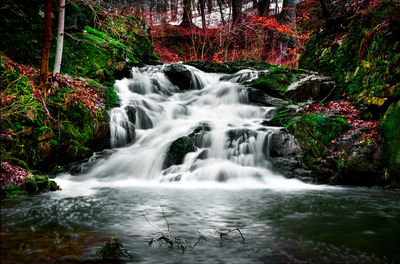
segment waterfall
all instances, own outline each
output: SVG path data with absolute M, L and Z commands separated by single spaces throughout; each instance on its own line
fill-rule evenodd
M 181 90 L 173 84 L 174 80 L 168 78 L 164 71 L 165 66 L 151 66 L 132 69 L 132 77 L 116 81 L 115 90 L 120 100 L 120 105 L 110 111 L 111 144 L 115 151 L 105 159 L 96 159 L 96 165 L 86 172 L 81 179 L 90 179 L 109 183 L 119 181 L 126 183 L 133 181 L 160 183 L 165 182 L 197 182 L 237 183 L 242 185 L 261 184 L 268 186 L 287 186 L 304 184 L 297 180 L 288 180 L 272 171 L 270 162 L 268 160 L 271 135 L 277 128 L 267 127 L 261 124 L 273 115 L 274 108 L 248 104 L 247 88 L 242 83 L 257 77 L 263 72 L 243 70 L 231 75 L 227 74 L 205 73 L 193 67 L 181 65 L 189 72 L 192 79 L 189 90 Z M 187 144 L 185 151 L 179 148 L 181 143 Z M 180 160 L 172 155 L 184 155 Z M 177 154 L 172 153 L 177 147 Z

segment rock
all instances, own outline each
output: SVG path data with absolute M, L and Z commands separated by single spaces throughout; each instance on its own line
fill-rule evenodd
M 336 174 L 331 175 L 330 181 L 332 184 L 351 185 L 356 185 L 371 186 L 377 184 L 379 180 L 379 176 L 383 176 L 383 172 L 379 164 L 379 159 L 382 154 L 378 143 L 374 141 L 370 142 L 363 141 L 364 134 L 360 130 L 358 132 L 339 141 L 335 146 L 336 152 L 340 152 L 335 157 L 333 163 L 331 165 L 333 170 L 338 170 Z
M 173 165 L 177 165 L 182 164 L 183 161 L 186 154 L 190 152 L 194 152 L 196 149 L 189 137 L 185 136 L 177 139 L 173 142 L 172 143 L 167 152 L 164 161 L 163 165 L 163 169 L 165 169 Z
M 270 64 L 265 62 L 249 61 L 240 61 L 220 63 L 215 62 L 211 61 L 191 61 L 191 62 L 184 63 L 186 64 L 195 67 L 205 72 L 219 73 L 223 73 L 232 74 L 244 69 L 265 70 L 274 67 Z
M 279 127 L 286 126 L 290 120 L 300 115 L 297 111 L 296 106 L 287 106 L 289 107 L 283 106 L 285 107 L 279 107 L 276 109 L 274 117 L 272 117 L 272 119 L 264 121 L 262 124 L 266 126 L 275 126 Z
M 198 126 L 193 129 L 193 132 L 188 135 L 188 136 L 195 147 L 202 148 L 206 148 L 211 146 L 211 138 L 208 133 L 209 132 L 211 131 L 211 126 L 207 123 L 200 123 Z
M 287 90 L 284 94 L 284 97 L 292 101 L 297 102 L 304 102 L 310 100 L 310 99 L 314 101 L 318 100 L 319 101 L 328 99 L 332 93 L 335 86 L 334 81 L 330 77 L 315 75 L 317 74 L 312 74 L 290 85 Z
M 125 78 L 129 78 L 131 77 L 131 73 L 132 65 L 129 64 L 124 61 L 119 61 L 121 62 L 116 63 L 116 68 L 114 71 L 113 76 L 115 80 L 119 80 Z
M 312 174 L 310 170 L 307 170 L 302 160 L 302 151 L 300 146 L 295 137 L 291 135 L 285 130 L 281 128 L 281 130 L 274 132 L 269 136 L 269 140 L 266 140 L 263 150 L 267 158 L 271 163 L 274 169 L 285 176 L 291 178 L 298 178 L 309 182 L 313 180 L 311 176 Z
M 250 103 L 252 103 L 265 106 L 285 106 L 289 104 L 286 100 L 270 96 L 261 90 L 256 89 L 252 88 L 248 88 L 247 93 L 248 91 L 248 98 Z
M 285 97 L 285 93 L 291 84 L 301 79 L 304 73 L 300 73 L 289 71 L 284 72 L 283 70 L 276 70 L 249 82 L 245 82 L 244 84 L 262 92 L 267 95 L 278 98 L 282 99 L 286 99 Z
M 167 76 L 171 83 L 179 87 L 179 89 L 183 90 L 187 90 L 192 89 L 193 83 L 192 85 L 193 80 L 191 71 L 186 68 L 183 64 L 172 64 L 168 65 L 164 68 L 164 72 Z
M 400 136 L 399 132 L 400 122 L 400 99 L 389 107 L 384 116 L 381 120 L 384 139 L 382 146 L 383 150 L 383 154 L 381 159 L 381 163 L 387 170 L 388 178 L 393 180 L 394 179 L 398 182 L 400 182 Z
M 136 108 L 132 106 L 129 105 L 125 107 L 125 110 L 127 114 L 129 121 L 134 124 L 136 123 Z
M 136 109 L 137 117 L 138 128 L 144 129 L 148 129 L 153 127 L 153 124 L 151 120 L 145 111 L 141 107 L 137 107 Z

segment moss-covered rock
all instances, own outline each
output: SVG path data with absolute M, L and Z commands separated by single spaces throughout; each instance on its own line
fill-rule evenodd
M 252 81 L 245 83 L 247 85 L 263 92 L 271 96 L 283 99 L 285 98 L 284 94 L 288 89 L 291 84 L 300 80 L 303 76 L 303 74 L 297 73 L 293 74 L 289 72 L 285 73 L 277 72 L 273 72 L 260 77 Z
M 39 102 L 34 94 L 34 86 L 27 76 L 22 75 L 12 67 L 29 68 L 11 63 L 4 56 L 0 56 L 0 83 L 2 88 L 0 104 L 2 108 L 0 122 L 1 159 L 10 163 L 26 169 L 46 170 L 50 167 L 64 164 L 86 158 L 96 151 L 109 147 L 108 141 L 103 138 L 110 138 L 107 133 L 108 121 L 105 105 L 100 105 L 96 112 L 91 111 L 85 104 L 84 100 L 80 101 L 73 100 L 70 96 L 75 92 L 74 87 L 62 86 L 51 92 L 45 102 L 51 118 L 47 116 L 45 108 Z M 95 98 L 103 98 L 103 103 L 112 103 L 114 99 L 110 95 L 110 88 L 102 86 L 92 80 L 85 88 L 93 90 L 96 94 Z
M 220 73 L 226 73 L 230 74 L 235 73 L 241 70 L 246 69 L 265 70 L 275 67 L 270 64 L 265 62 L 249 61 L 239 61 L 220 63 L 215 62 L 211 61 L 192 61 L 190 62 L 186 62 L 185 64 L 195 67 L 205 72 Z
M 167 152 L 166 155 L 163 165 L 163 169 L 165 169 L 173 165 L 177 165 L 182 164 L 183 160 L 187 153 L 195 151 L 195 147 L 193 143 L 190 138 L 185 136 L 186 137 L 183 137 L 179 138 L 172 143 Z
M 305 114 L 301 118 L 295 119 L 289 122 L 287 126 L 290 133 L 294 135 L 301 147 L 304 157 L 304 161 L 307 166 L 317 172 L 319 172 L 319 167 L 321 164 L 321 159 L 329 155 L 328 148 L 330 148 L 332 141 L 351 128 L 351 127 L 342 117 L 333 115 Z
M 60 188 L 55 181 L 51 180 L 46 176 L 35 175 L 28 178 L 24 183 L 17 185 L 10 186 L 0 190 L 1 191 L 0 198 L 12 198 L 19 195 L 28 195 L 37 194 L 50 191 L 55 191 L 60 190 Z
M 372 112 L 373 117 L 379 117 L 387 108 L 393 102 L 398 98 L 400 91 L 399 87 L 400 77 L 400 34 L 398 34 L 400 21 L 400 7 L 394 2 L 387 1 L 382 3 L 376 8 L 362 12 L 351 18 L 346 32 L 340 32 L 334 40 L 331 36 L 337 32 L 326 34 L 322 32 L 315 32 L 311 37 L 304 52 L 301 56 L 299 62 L 300 67 L 321 72 L 333 77 L 338 86 L 334 94 L 339 99 L 343 94 L 351 96 L 352 100 L 363 106 L 365 110 Z
M 385 139 L 383 146 L 383 152 L 382 161 L 383 165 L 386 169 L 386 177 L 389 181 L 394 180 L 400 183 L 400 137 L 399 133 L 400 123 L 400 101 L 398 101 L 391 105 L 385 114 L 382 120 L 382 129 Z

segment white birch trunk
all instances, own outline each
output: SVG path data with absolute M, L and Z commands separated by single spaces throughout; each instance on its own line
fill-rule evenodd
M 62 57 L 63 46 L 64 34 L 64 30 L 65 10 L 65 0 L 59 0 L 59 13 L 58 28 L 57 43 L 56 56 L 53 73 L 54 76 L 58 73 L 60 72 Z

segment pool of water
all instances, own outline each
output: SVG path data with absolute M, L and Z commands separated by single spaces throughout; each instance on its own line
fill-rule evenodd
M 184 188 L 167 184 L 163 186 L 100 187 L 84 193 L 63 191 L 28 197 L 22 197 L 1 201 L 1 263 L 98 263 L 101 259 L 94 254 L 110 236 L 118 237 L 134 257 L 132 262 L 141 263 L 400 263 L 400 194 L 395 192 L 362 188 L 337 188 L 284 190 L 225 188 L 223 184 L 216 188 Z M 201 234 L 208 239 L 199 243 L 194 249 L 183 252 L 177 248 L 170 249 L 158 244 L 148 245 L 149 240 L 157 235 L 157 230 L 146 220 L 144 216 L 156 227 L 167 231 L 163 210 L 174 236 L 186 240 L 194 241 Z M 221 240 L 216 231 L 228 230 L 238 227 L 245 237 L 244 242 L 238 232 L 232 232 Z

